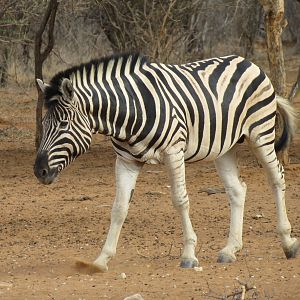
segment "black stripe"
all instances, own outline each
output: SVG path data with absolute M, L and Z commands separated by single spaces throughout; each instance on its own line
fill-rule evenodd
M 241 115 L 243 112 L 245 108 L 247 102 L 258 88 L 261 83 L 265 80 L 266 76 L 260 69 L 260 74 L 254 79 L 252 81 L 247 88 L 240 102 L 235 111 L 233 125 L 231 135 L 231 145 L 232 145 L 236 136 L 238 124 L 241 120 Z M 266 99 L 257 103 L 248 109 L 247 113 L 243 121 L 242 122 L 240 130 L 238 137 L 239 138 L 241 134 L 241 129 L 244 124 L 245 120 L 252 114 L 269 104 L 273 99 L 270 97 Z
M 172 70 L 182 81 L 191 95 L 193 100 L 196 105 L 199 119 L 198 142 L 196 151 L 191 156 L 186 159 L 189 160 L 196 156 L 199 152 L 203 138 L 203 132 L 205 117 L 204 110 L 200 99 L 198 94 L 195 92 L 194 88 L 190 82 L 181 72 L 177 70 L 175 66 L 170 67 Z
M 221 107 L 222 109 L 222 123 L 221 136 L 220 153 L 223 149 L 223 148 L 227 131 L 229 109 L 232 99 L 237 87 L 239 80 L 243 74 L 252 64 L 252 63 L 246 60 L 244 60 L 239 63 L 238 63 L 235 71 L 232 75 L 229 83 L 226 89 Z
M 117 105 L 117 100 L 115 91 L 113 90 L 114 88 L 114 83 L 112 88 L 106 80 L 106 84 L 105 87 L 107 91 L 109 94 L 109 104 L 110 102 L 109 111 L 109 116 L 108 121 L 111 126 L 112 130 L 111 136 L 115 136 L 115 132 L 116 130 L 114 121 L 116 113 Z M 114 78 L 115 70 L 117 62 L 118 61 L 114 61 L 113 64 L 113 66 L 111 72 L 108 77 L 112 80 Z M 107 65 L 109 64 L 108 62 Z
M 108 134 L 108 128 L 106 118 L 106 114 L 107 108 L 107 104 L 108 100 L 106 95 L 102 87 L 100 86 L 99 81 L 103 80 L 101 79 L 103 78 L 98 78 L 98 70 L 99 66 L 95 69 L 94 80 L 95 84 L 97 88 L 100 93 L 99 106 L 98 110 L 100 110 L 100 100 L 102 106 L 100 116 L 98 111 L 97 119 L 99 120 L 99 124 L 101 122 L 103 129 L 103 134 Z M 103 77 L 103 73 L 104 73 L 103 71 L 102 75 Z
M 89 120 L 89 124 L 92 124 L 92 122 L 90 114 L 90 104 L 87 96 L 86 95 L 86 94 L 91 96 L 90 92 L 88 90 L 84 84 L 83 79 L 83 69 L 78 75 L 76 71 L 77 82 L 79 82 L 80 80 L 81 86 L 80 88 L 78 84 L 77 83 L 77 87 L 79 91 L 81 97 L 79 97 L 79 99 L 83 100 L 85 104 L 86 108 L 87 116 Z M 87 78 L 87 82 L 88 80 L 88 74 L 86 74 Z M 86 71 L 87 73 L 87 70 Z
M 222 60 L 224 61 L 220 62 L 217 60 L 213 60 L 213 62 L 219 62 L 219 64 L 213 71 L 209 78 L 209 86 L 211 91 L 218 100 L 217 89 L 217 85 L 222 74 L 224 74 L 226 67 L 229 66 L 231 61 L 238 57 L 238 56 L 234 55 L 236 56 L 231 56 L 226 58 L 222 58 Z
M 243 128 L 244 125 L 247 120 L 250 116 L 264 107 L 268 105 L 273 101 L 274 101 L 275 97 L 275 93 L 273 91 L 272 95 L 259 102 L 252 106 L 248 109 L 246 114 L 240 126 L 239 136 L 241 136 Z M 232 141 L 233 143 L 233 140 Z
M 158 124 L 155 132 L 152 138 L 147 145 L 147 148 L 150 149 L 160 138 L 162 134 L 166 121 L 166 109 L 171 110 L 171 102 L 166 92 L 165 91 L 166 86 L 167 86 L 165 78 L 159 69 L 156 69 L 151 66 L 148 66 L 156 72 L 157 78 L 157 87 L 156 91 L 159 96 L 160 106 L 160 115 Z M 147 113 L 147 123 L 149 119 Z M 156 120 L 158 116 L 155 113 L 155 115 Z M 166 104 L 168 104 L 167 106 L 166 108 Z
M 167 88 L 169 93 L 171 94 L 173 100 L 175 100 L 176 104 L 177 104 L 179 108 L 178 110 L 175 106 L 174 109 L 175 109 L 177 114 L 181 121 L 185 123 L 187 119 L 186 115 L 186 111 L 183 106 L 182 103 L 183 101 L 187 106 L 187 107 L 190 117 L 192 125 L 194 125 L 195 118 L 194 113 L 190 100 L 184 92 L 174 77 L 174 74 L 172 73 L 172 69 L 165 65 L 165 68 L 161 67 L 163 71 L 157 70 L 161 79 L 164 80 L 165 88 Z M 168 83 L 163 72 L 166 72 L 169 76 L 169 78 L 172 82 L 180 96 L 178 98 L 178 95 L 171 87 Z M 152 66 L 149 65 L 149 67 L 155 70 Z M 181 78 L 178 79 L 181 80 Z
M 124 152 L 137 159 L 141 159 L 142 157 L 142 155 L 138 154 L 139 155 L 135 155 L 126 149 L 124 148 L 114 141 L 114 138 L 111 138 L 111 141 L 116 151 L 119 155 L 123 156 L 122 153 L 123 152 Z M 119 150 L 121 151 L 118 151 Z
M 88 89 L 86 89 L 87 93 L 92 97 L 92 108 L 93 110 L 92 117 L 93 118 L 89 117 L 89 121 L 91 129 L 92 129 L 93 125 L 94 122 L 95 124 L 95 128 L 93 129 L 97 131 L 99 128 L 99 122 L 98 118 L 99 108 L 99 98 L 97 92 L 96 92 L 94 87 L 91 84 L 91 68 L 93 66 L 90 66 L 90 67 L 87 71 L 86 69 L 87 75 L 87 80 Z M 89 108 L 90 109 L 91 109 L 90 106 L 88 99 L 86 99 L 86 102 Z M 91 113 L 87 114 L 90 115 L 90 114 Z
M 156 117 L 156 111 L 157 109 L 154 98 L 152 94 L 148 88 L 142 80 L 137 80 L 136 75 L 132 73 L 133 79 L 134 77 L 137 83 L 138 81 L 138 87 L 143 98 L 144 99 L 138 99 L 139 101 L 143 101 L 144 107 L 145 105 L 146 115 L 146 122 L 143 128 L 138 137 L 130 144 L 133 145 L 143 140 L 147 137 L 149 133 L 152 129 L 154 125 Z M 163 98 L 158 89 L 156 81 L 152 74 L 148 73 L 146 75 L 149 80 L 154 88 L 157 92 L 160 102 L 163 102 L 162 97 Z M 140 130 L 141 126 L 143 120 L 141 120 L 140 124 L 135 124 L 134 128 L 133 129 L 133 133 L 135 134 Z M 136 116 L 139 118 L 142 118 L 142 114 Z
M 210 132 L 209 141 L 210 139 L 209 147 L 208 151 L 206 155 L 203 159 L 207 157 L 211 152 L 213 144 L 215 139 L 216 133 L 216 117 L 215 104 L 209 92 L 206 88 L 202 81 L 198 77 L 198 82 L 202 92 L 203 92 L 206 102 L 207 102 L 208 110 L 209 113 L 207 117 L 209 119 L 210 123 Z M 196 75 L 195 73 L 194 76 Z
M 270 114 L 259 120 L 250 125 L 249 130 L 249 137 L 251 134 L 252 130 L 258 126 L 263 124 L 264 123 L 268 121 L 276 116 L 276 111 L 275 111 Z
M 116 69 L 118 62 L 118 60 L 114 65 L 112 75 L 112 81 L 114 90 L 114 94 L 118 96 L 115 98 L 119 105 L 119 109 L 118 114 L 116 120 L 115 124 L 114 122 L 115 128 L 114 137 L 118 139 L 119 139 L 120 135 L 120 131 L 124 124 L 125 119 L 127 110 L 126 101 L 125 96 L 122 90 L 118 81 L 115 77 Z M 114 117 L 115 119 L 116 110 L 114 113 Z
M 111 120 L 112 116 L 111 115 L 112 108 L 110 107 L 109 115 L 108 119 L 107 116 L 108 104 L 113 105 L 111 97 L 115 97 L 114 96 L 111 91 L 108 83 L 106 78 L 107 72 L 108 63 L 103 63 L 102 78 L 102 79 L 99 78 L 98 80 L 102 80 L 103 87 L 105 90 L 107 95 L 108 96 L 103 99 L 104 101 L 102 102 L 101 119 L 104 122 L 106 122 L 107 130 L 107 135 L 110 134 L 111 136 L 111 133 L 109 133 L 108 124 L 112 125 Z
M 273 138 L 272 140 L 260 145 L 259 144 L 259 148 L 269 145 L 274 145 L 275 140 Z
M 120 80 L 122 80 L 124 87 L 126 94 L 127 92 L 128 100 L 128 106 L 129 112 L 128 110 L 129 115 L 126 124 L 124 122 L 123 126 L 125 126 L 126 140 L 130 138 L 133 133 L 133 124 L 135 120 L 136 115 L 142 115 L 141 106 L 138 97 L 135 92 L 133 88 L 131 83 L 126 76 L 122 75 L 121 77 L 120 75 Z M 120 71 L 121 74 L 125 74 L 125 72 L 127 61 L 123 59 Z M 136 125 L 139 129 L 142 123 L 142 119 L 140 118 L 136 120 Z M 138 85 L 138 81 L 137 83 L 136 80 L 134 84 Z M 136 108 L 136 113 L 135 111 Z
M 275 127 L 271 127 L 271 128 L 259 134 L 260 137 L 262 137 L 270 134 L 274 132 L 275 131 Z

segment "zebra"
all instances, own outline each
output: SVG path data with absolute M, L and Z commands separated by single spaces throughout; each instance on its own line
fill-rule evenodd
M 117 244 L 123 223 L 126 217 L 139 172 L 145 163 L 165 165 L 170 181 L 172 202 L 181 217 L 184 241 L 180 267 L 191 268 L 198 266 L 198 260 L 195 255 L 197 240 L 189 215 L 189 199 L 186 188 L 185 175 L 185 162 L 206 161 L 213 161 L 229 198 L 231 211 L 229 233 L 226 245 L 218 254 L 218 262 L 227 263 L 235 261 L 237 252 L 243 248 L 242 240 L 244 205 L 247 187 L 240 176 L 236 157 L 238 145 L 246 141 L 265 170 L 275 198 L 277 209 L 277 228 L 286 258 L 295 258 L 299 249 L 299 241 L 291 236 L 291 226 L 286 213 L 284 170 L 275 153 L 287 147 L 295 132 L 296 113 L 287 100 L 276 95 L 269 78 L 258 66 L 243 57 L 232 55 L 176 65 L 150 62 L 147 57 L 140 54 L 128 53 L 96 59 L 57 73 L 48 84 L 37 78 L 37 83 L 43 92 L 46 111 L 43 121 L 43 132 L 34 167 L 34 174 L 42 184 L 51 184 L 61 171 L 89 148 L 93 134 L 100 133 L 110 137 L 116 156 L 115 168 L 116 186 L 116 194 L 111 213 L 111 221 L 106 240 L 99 256 L 91 263 L 81 262 L 82 266 L 93 268 L 97 271 L 108 271 L 108 261 L 116 254 Z M 283 118 L 283 130 L 281 135 L 275 140 L 275 127 L 278 112 Z

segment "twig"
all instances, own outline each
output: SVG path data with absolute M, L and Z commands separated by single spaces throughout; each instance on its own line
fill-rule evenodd
M 288 98 L 289 101 L 292 102 L 299 91 L 300 89 L 300 65 L 299 67 L 297 79 L 293 86 L 292 87 L 289 95 Z
M 238 278 L 236 278 L 237 280 L 241 285 L 241 289 L 240 291 L 236 291 L 226 296 L 227 298 L 227 299 L 231 297 L 234 299 L 236 299 L 236 296 L 241 295 L 241 296 L 240 300 L 244 300 L 245 299 L 245 295 L 248 291 L 256 289 L 256 287 L 254 286 L 250 286 L 246 283 L 241 282 Z

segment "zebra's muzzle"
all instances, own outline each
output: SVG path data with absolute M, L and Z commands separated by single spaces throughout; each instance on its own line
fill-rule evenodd
M 46 151 L 41 151 L 37 156 L 34 167 L 34 173 L 37 178 L 41 183 L 46 184 L 51 184 L 57 176 L 58 172 L 57 168 L 50 168 L 48 162 L 48 152 Z

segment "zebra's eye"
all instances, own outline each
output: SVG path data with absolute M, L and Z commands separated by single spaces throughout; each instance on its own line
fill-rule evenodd
M 62 120 L 60 123 L 59 127 L 61 128 L 59 129 L 67 129 L 69 122 L 65 120 Z

